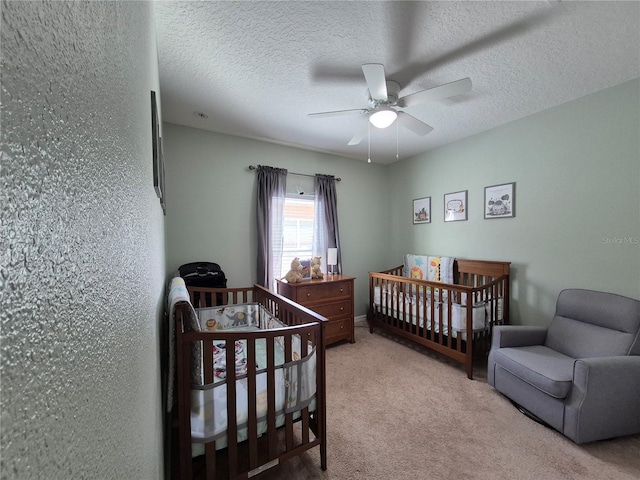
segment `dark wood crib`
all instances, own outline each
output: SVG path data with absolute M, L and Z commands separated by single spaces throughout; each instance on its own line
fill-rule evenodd
M 315 447 L 319 447 L 321 469 L 326 470 L 325 332 L 326 318 L 260 286 L 240 288 L 210 288 L 188 287 L 191 302 L 183 301 L 175 303 L 175 336 L 177 381 L 176 385 L 180 479 L 204 478 L 209 479 L 240 479 L 257 477 L 286 460 Z M 221 330 L 211 331 L 192 331 L 189 326 L 193 308 L 230 306 L 244 304 L 258 304 L 285 325 L 281 327 L 248 331 Z M 308 380 L 315 391 L 312 402 L 296 411 L 277 410 L 278 382 L 277 370 L 312 357 L 310 352 L 314 352 L 315 378 Z M 225 437 L 213 439 L 192 432 L 192 396 L 194 391 L 213 386 L 215 380 L 217 389 L 221 381 L 225 382 L 226 401 L 220 407 L 216 404 L 210 408 L 226 408 L 227 427 Z M 225 379 L 215 378 L 213 361 L 204 361 L 213 358 L 214 342 L 235 346 L 239 340 L 246 346 L 246 370 L 245 374 L 227 375 Z M 247 412 L 242 424 L 237 420 L 238 384 L 241 380 L 246 388 Z M 257 368 L 256 349 L 259 342 L 266 346 L 266 367 Z M 194 385 L 194 351 L 202 370 L 200 374 L 204 387 Z M 193 459 L 192 443 L 204 443 L 204 455 Z M 226 365 L 232 365 L 238 360 L 233 357 L 234 347 L 226 349 Z M 284 345 L 279 354 L 284 356 L 284 363 L 277 361 L 274 344 Z M 266 396 L 257 383 L 260 375 L 266 385 Z M 297 354 L 292 347 L 295 341 L 300 346 Z

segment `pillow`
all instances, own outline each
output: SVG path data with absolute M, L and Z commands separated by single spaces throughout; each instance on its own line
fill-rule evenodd
M 403 271 L 403 277 L 421 280 L 428 280 L 428 256 L 422 255 L 407 254 L 404 256 Z
M 200 322 L 201 329 L 204 331 L 226 330 L 233 329 L 242 329 L 248 327 L 260 327 L 258 308 L 259 304 L 237 304 L 206 308 L 199 308 L 197 311 Z
M 454 257 L 431 256 L 410 254 L 404 255 L 403 272 L 403 276 L 407 278 L 447 283 L 453 283 L 453 267 Z

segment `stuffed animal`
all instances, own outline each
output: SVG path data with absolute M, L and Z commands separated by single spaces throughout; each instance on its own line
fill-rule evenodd
M 321 258 L 322 257 L 318 256 L 317 257 L 313 257 L 311 260 L 311 278 L 314 279 L 322 279 L 323 277 L 323 273 L 321 270 Z
M 291 268 L 289 272 L 283 277 L 289 283 L 297 283 L 303 280 L 302 270 L 303 268 L 299 261 L 299 257 L 297 257 L 292 260 L 291 264 Z

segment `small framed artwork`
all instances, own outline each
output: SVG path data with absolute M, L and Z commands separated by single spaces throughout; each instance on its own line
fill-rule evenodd
M 484 212 L 484 219 L 505 218 L 511 218 L 515 217 L 515 182 L 485 187 Z
M 163 214 L 166 215 L 166 200 L 165 177 L 165 171 L 163 151 L 163 147 L 162 138 L 159 138 L 159 154 L 160 176 L 160 188 L 162 195 L 160 199 L 160 202 L 163 210 Z
M 413 200 L 413 224 L 417 224 L 430 223 L 431 221 L 431 197 L 426 197 L 422 198 Z
M 444 195 L 444 221 L 447 222 L 467 220 L 467 190 L 450 193 Z
M 151 90 L 151 115 L 152 137 L 153 167 L 153 184 L 158 198 L 162 200 L 162 189 L 161 180 L 162 175 L 161 154 L 162 156 L 161 147 L 161 140 L 160 136 L 158 112 L 156 97 L 156 92 Z
M 302 274 L 302 278 L 303 280 L 307 280 L 311 279 L 311 263 L 310 259 L 308 260 L 300 260 L 300 264 L 302 268 L 300 272 Z

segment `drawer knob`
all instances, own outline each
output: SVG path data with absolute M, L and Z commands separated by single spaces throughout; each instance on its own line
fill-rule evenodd
M 343 329 L 344 327 L 344 325 L 341 325 L 340 328 Z
M 344 291 L 343 288 L 340 288 L 340 292 L 342 293 Z
M 341 307 L 340 310 L 343 311 L 344 309 L 344 307 Z
M 306 294 L 308 298 L 309 297 L 312 295 L 309 293 Z

